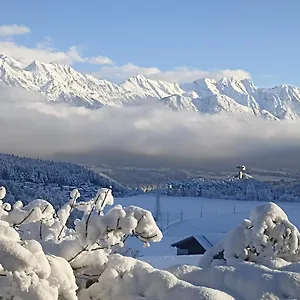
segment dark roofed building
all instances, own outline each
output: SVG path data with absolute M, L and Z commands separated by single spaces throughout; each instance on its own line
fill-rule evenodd
M 181 240 L 177 242 L 172 244 L 171 246 L 177 248 L 177 255 L 188 255 L 203 254 L 221 240 L 223 234 L 211 234 L 207 235 L 194 235 Z

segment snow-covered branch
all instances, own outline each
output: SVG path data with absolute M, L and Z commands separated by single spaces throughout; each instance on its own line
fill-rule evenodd
M 77 190 L 73 190 L 70 195 L 70 200 L 66 203 L 56 212 L 51 204 L 45 200 L 37 199 L 25 205 L 19 200 L 12 207 L 3 201 L 7 190 L 1 186 L 0 194 L 0 299 L 28 299 L 32 300 L 39 299 L 77 299 L 77 289 L 86 288 L 88 283 L 96 282 L 105 269 L 109 256 L 114 248 L 122 247 L 129 236 L 136 236 L 147 245 L 151 242 L 160 242 L 162 234 L 156 224 L 151 213 L 141 208 L 132 206 L 124 208 L 118 204 L 104 213 L 106 205 L 113 205 L 113 197 L 110 189 L 101 188 L 92 200 L 87 202 L 78 202 L 80 194 Z M 83 212 L 82 218 L 75 221 L 74 228 L 67 228 L 68 220 L 75 209 Z

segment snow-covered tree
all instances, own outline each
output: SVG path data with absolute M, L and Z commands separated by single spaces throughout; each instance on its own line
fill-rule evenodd
M 51 204 L 44 200 L 37 199 L 24 206 L 21 201 L 17 201 L 13 206 L 3 202 L 6 192 L 5 188 L 1 186 L 0 191 L 0 299 L 26 299 L 30 300 L 41 299 L 49 300 L 56 299 L 77 299 L 77 289 L 84 290 L 95 283 L 104 271 L 108 262 L 110 255 L 115 248 L 122 247 L 128 237 L 133 236 L 137 238 L 147 246 L 152 242 L 157 242 L 161 240 L 162 234 L 156 224 L 150 212 L 136 206 L 123 207 L 118 204 L 104 213 L 105 206 L 113 204 L 113 197 L 110 189 L 104 188 L 100 189 L 96 196 L 88 202 L 79 202 L 80 193 L 76 190 L 72 190 L 70 200 L 56 212 Z M 68 219 L 75 208 L 83 212 L 83 217 L 76 220 L 74 229 L 66 227 Z
M 226 180 L 215 180 L 199 178 L 190 180 L 174 181 L 170 182 L 163 187 L 160 187 L 161 193 L 171 196 L 205 197 L 208 198 L 233 199 L 237 200 L 260 201 L 273 201 L 300 202 L 300 185 L 299 181 L 295 182 L 287 182 L 283 184 L 280 182 L 265 182 L 252 179 L 246 179 L 240 180 L 231 178 Z
M 201 266 L 223 263 L 230 264 L 234 261 L 248 261 L 263 264 L 268 266 L 274 264 L 282 263 L 286 264 L 293 262 L 300 261 L 300 234 L 297 228 L 289 221 L 287 216 L 279 206 L 274 203 L 270 203 L 257 206 L 252 212 L 249 219 L 245 219 L 239 226 L 228 233 L 224 240 L 220 241 L 217 245 L 207 251 L 201 261 Z

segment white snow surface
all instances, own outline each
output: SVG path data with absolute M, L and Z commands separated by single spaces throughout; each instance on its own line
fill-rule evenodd
M 160 269 L 166 269 L 174 266 L 181 265 L 198 265 L 199 262 L 202 255 L 175 255 L 171 256 L 145 256 L 139 257 L 139 260 L 141 260 L 148 263 L 154 267 Z
M 0 86 L 16 87 L 40 93 L 45 96 L 46 101 L 68 103 L 74 106 L 84 106 L 88 108 L 99 108 L 104 106 L 119 107 L 124 107 L 140 105 L 162 105 L 176 111 L 185 110 L 197 111 L 207 114 L 215 114 L 223 112 L 240 116 L 256 115 L 269 120 L 300 119 L 300 88 L 288 85 L 280 85 L 273 88 L 257 88 L 249 79 L 233 78 L 224 78 L 218 81 L 208 78 L 203 78 L 190 83 L 180 85 L 175 83 L 148 79 L 142 75 L 132 77 L 120 84 L 115 84 L 105 80 L 97 79 L 90 75 L 78 72 L 69 66 L 52 63 L 46 63 L 35 61 L 28 66 L 24 66 L 13 58 L 0 54 Z
M 211 299 L 220 300 L 235 299 L 222 291 L 220 291 L 210 288 L 193 285 L 185 281 L 180 280 L 170 272 L 155 269 L 146 263 L 130 258 L 117 255 L 111 257 L 105 270 L 99 279 L 97 283 L 93 284 L 89 289 L 80 291 L 79 300 L 112 300 L 117 299 L 128 300 L 137 299 L 178 300 L 184 297 L 187 299 L 200 299 L 207 300 Z
M 204 235 L 214 244 L 219 241 L 222 237 L 232 229 L 238 226 L 244 218 L 248 218 L 252 210 L 256 207 L 264 203 L 259 201 L 240 201 L 192 197 L 173 197 L 161 195 L 160 200 L 161 219 L 157 222 L 160 228 L 163 228 L 163 238 L 161 242 L 153 244 L 148 248 L 143 248 L 133 239 L 128 240 L 128 245 L 139 250 L 144 260 L 146 257 L 163 256 L 172 257 L 176 255 L 176 248 L 171 247 L 172 244 L 190 236 L 197 235 Z M 124 206 L 133 205 L 140 206 L 145 208 L 153 213 L 156 211 L 156 196 L 152 194 L 121 198 L 116 198 L 114 202 Z M 300 203 L 281 202 L 280 205 L 284 210 L 293 224 L 300 228 L 300 221 L 299 217 L 300 209 Z
M 134 205 L 124 207 L 118 204 L 109 209 L 104 205 L 114 205 L 114 199 L 110 189 L 102 188 L 89 202 L 80 202 L 80 195 L 77 189 L 70 193 L 70 200 L 56 213 L 51 204 L 45 200 L 37 199 L 24 206 L 21 200 L 9 207 L 2 198 L 0 208 L 0 300 L 129 300 L 133 299 L 158 300 L 205 299 L 209 300 L 244 299 L 300 299 L 300 234 L 297 228 L 288 217 L 289 213 L 299 222 L 299 203 L 284 203 L 285 211 L 276 204 L 271 202 L 251 203 L 209 199 L 191 198 L 161 197 L 161 212 L 168 208 L 169 227 L 164 230 L 168 242 L 189 229 L 189 234 L 206 234 L 209 229 L 213 237 L 222 232 L 220 240 L 202 256 L 178 257 L 158 257 L 144 256 L 141 260 L 121 255 L 117 252 L 126 242 L 128 235 L 133 236 L 147 247 L 152 242 L 160 242 L 163 237 L 148 207 L 155 210 L 156 197 L 148 195 L 117 199 L 117 202 L 129 202 Z M 77 208 L 84 213 L 82 218 L 75 220 L 75 229 L 67 228 L 68 216 Z M 191 214 L 200 208 L 197 216 Z M 146 208 L 136 206 L 137 201 Z M 231 203 L 235 203 L 235 209 L 233 213 Z M 180 210 L 180 220 L 175 219 Z

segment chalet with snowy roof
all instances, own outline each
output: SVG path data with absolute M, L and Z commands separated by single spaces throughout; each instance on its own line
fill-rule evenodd
M 223 235 L 222 233 L 218 234 L 214 234 L 196 235 L 190 236 L 170 245 L 177 248 L 177 255 L 189 255 L 204 254 L 207 250 L 211 248 L 216 244 L 222 239 Z

